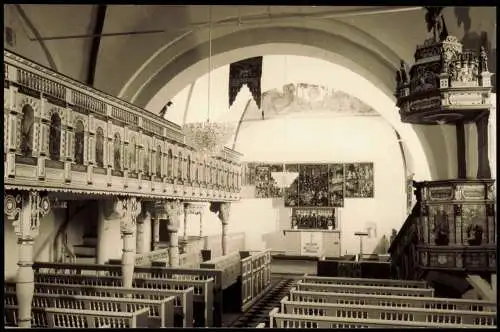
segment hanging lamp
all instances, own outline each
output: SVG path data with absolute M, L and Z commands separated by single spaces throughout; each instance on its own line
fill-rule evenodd
M 225 144 L 234 133 L 234 126 L 229 123 L 218 123 L 210 121 L 211 99 L 211 83 L 212 61 L 212 6 L 209 6 L 209 57 L 208 80 L 208 93 L 207 120 L 204 122 L 199 122 L 184 124 L 183 129 L 185 136 L 185 143 L 192 146 L 206 157 L 219 154 L 224 148 Z

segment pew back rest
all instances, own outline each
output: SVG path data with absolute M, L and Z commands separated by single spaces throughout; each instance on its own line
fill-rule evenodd
M 377 287 L 392 287 L 415 288 L 431 288 L 426 281 L 403 280 L 387 279 L 352 278 L 332 277 L 326 277 L 310 276 L 306 274 L 301 280 L 305 283 L 330 284 L 347 285 L 357 285 Z
M 162 299 L 166 297 L 175 296 L 174 304 L 176 311 L 182 315 L 183 319 L 183 327 L 191 327 L 193 320 L 194 287 L 190 287 L 183 290 L 142 289 L 107 286 L 92 286 L 76 284 L 64 284 L 64 285 L 49 283 L 35 283 L 35 294 L 46 293 L 50 294 L 77 295 L 108 297 L 123 297 L 130 296 L 141 299 Z M 5 283 L 5 289 L 15 292 L 15 283 Z
M 86 310 L 109 311 L 134 312 L 143 308 L 150 308 L 149 314 L 151 322 L 150 327 L 173 327 L 174 313 L 174 304 L 175 296 L 170 296 L 158 300 L 144 299 L 107 297 L 76 295 L 44 294 L 37 293 L 33 296 L 32 308 L 46 308 L 50 307 Z M 13 305 L 17 305 L 17 298 L 15 293 L 10 292 L 4 294 L 5 304 Z
M 208 261 L 200 263 L 200 268 L 203 269 L 219 270 L 222 271 L 222 276 L 221 285 L 222 289 L 225 289 L 236 283 L 238 279 L 241 275 L 240 252 L 234 252 L 227 255 L 217 257 Z
M 365 294 L 390 295 L 415 296 L 422 296 L 434 297 L 434 289 L 430 288 L 415 288 L 393 287 L 375 287 L 371 286 L 349 285 L 323 284 L 307 283 L 300 281 L 297 284 L 297 289 L 302 290 L 320 292 L 352 293 Z
M 458 310 L 437 310 L 407 307 L 408 308 L 392 308 L 388 309 L 387 307 L 370 305 L 348 305 L 342 304 L 301 302 L 297 301 L 289 301 L 286 296 L 281 302 L 281 313 L 299 315 L 303 315 L 341 317 L 348 317 L 364 319 L 390 320 L 399 321 L 408 321 L 433 322 L 437 324 L 446 323 L 475 325 L 486 326 L 496 326 L 496 312 L 478 312 Z
M 145 308 L 132 312 L 109 312 L 89 310 L 50 308 L 44 309 L 47 316 L 48 328 L 55 328 L 67 327 L 78 328 L 95 328 L 104 325 L 112 326 L 110 328 L 134 328 L 147 327 L 149 312 L 149 308 Z
M 435 328 L 437 325 L 433 322 L 396 321 L 389 320 L 369 319 L 365 319 L 346 317 L 317 316 L 299 315 L 279 313 L 279 308 L 275 308 L 269 313 L 270 321 L 270 327 L 285 328 L 413 328 Z M 438 326 L 441 328 L 483 328 L 486 326 L 463 324 L 443 323 Z
M 134 271 L 134 277 L 138 277 L 173 278 L 183 280 L 205 280 L 210 278 L 214 278 L 214 289 L 218 292 L 221 288 L 221 281 L 222 271 L 218 270 L 204 269 L 170 268 L 163 267 L 135 266 Z M 32 265 L 35 272 L 54 273 L 64 271 L 68 274 L 86 274 L 104 276 L 104 275 L 121 276 L 121 265 L 99 264 L 87 264 L 65 263 L 41 262 L 36 262 Z
M 455 310 L 478 311 L 491 311 L 496 312 L 496 303 L 487 301 L 428 297 L 420 297 L 389 295 L 363 294 L 345 293 L 325 292 L 303 291 L 297 290 L 295 287 L 290 290 L 290 300 L 294 301 L 320 303 L 336 303 L 346 305 L 373 305 L 393 308 L 402 307 L 422 308 L 436 310 Z

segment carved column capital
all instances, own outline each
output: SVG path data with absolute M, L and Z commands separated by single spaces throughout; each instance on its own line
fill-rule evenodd
M 184 211 L 184 207 L 180 200 L 173 200 L 171 201 L 166 201 L 164 207 L 165 205 L 165 210 L 168 215 L 168 230 L 171 232 L 177 232 L 179 228 L 181 215 L 183 215 Z
M 155 215 L 155 207 L 152 201 L 144 201 L 142 202 L 141 203 L 141 212 L 136 221 L 138 223 L 143 223 L 145 219 L 149 217 L 153 218 Z
M 123 200 L 122 202 L 122 206 L 124 210 L 124 215 L 121 220 L 120 228 L 122 233 L 133 233 L 134 229 L 136 225 L 136 221 L 138 216 L 141 212 L 141 204 L 138 199 L 134 197 L 130 197 Z
M 216 202 L 212 202 L 210 206 L 210 211 L 211 211 L 216 214 L 223 225 L 227 225 L 229 221 L 230 211 L 230 203 Z
M 46 195 L 40 195 L 40 192 L 36 191 L 31 191 L 25 194 L 7 195 L 4 198 L 4 213 L 8 219 L 12 221 L 17 237 L 24 240 L 33 240 L 38 235 L 40 223 L 40 219 L 50 211 L 50 201 Z
M 104 200 L 103 203 L 103 208 L 104 216 L 108 219 L 119 219 L 124 217 L 126 211 L 125 209 L 125 205 L 124 200 L 117 197 L 112 198 L 114 199 Z

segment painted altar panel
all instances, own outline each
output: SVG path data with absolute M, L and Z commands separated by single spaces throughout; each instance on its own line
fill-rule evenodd
M 336 229 L 335 209 L 331 208 L 293 208 L 292 213 L 292 228 L 303 229 Z
M 270 167 L 267 165 L 260 164 L 256 166 L 255 173 L 255 194 L 256 198 L 265 198 L 269 197 L 269 183 L 271 180 Z
M 294 207 L 298 206 L 299 198 L 299 177 L 297 177 L 288 188 L 285 189 L 285 193 L 284 202 L 285 207 Z M 299 172 L 299 165 L 297 164 L 286 164 L 285 167 L 285 171 L 287 172 L 291 172 L 295 173 Z
M 374 174 L 373 163 L 351 163 L 349 164 L 345 164 L 345 198 L 374 198 Z
M 328 164 L 302 164 L 299 169 L 299 206 L 304 207 L 328 207 L 328 194 L 329 190 L 328 179 Z
M 344 207 L 344 194 L 345 189 L 344 172 L 344 164 L 330 164 L 328 168 L 329 173 L 328 194 L 328 198 L 329 200 L 328 205 L 332 207 Z

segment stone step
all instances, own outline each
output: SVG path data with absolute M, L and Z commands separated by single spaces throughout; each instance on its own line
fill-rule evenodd
M 74 254 L 78 257 L 96 257 L 97 255 L 97 249 L 95 245 L 90 245 L 80 244 L 82 245 L 77 245 L 73 246 L 73 250 Z
M 84 236 L 83 239 L 83 245 L 92 246 L 97 246 L 98 240 L 97 236 Z

